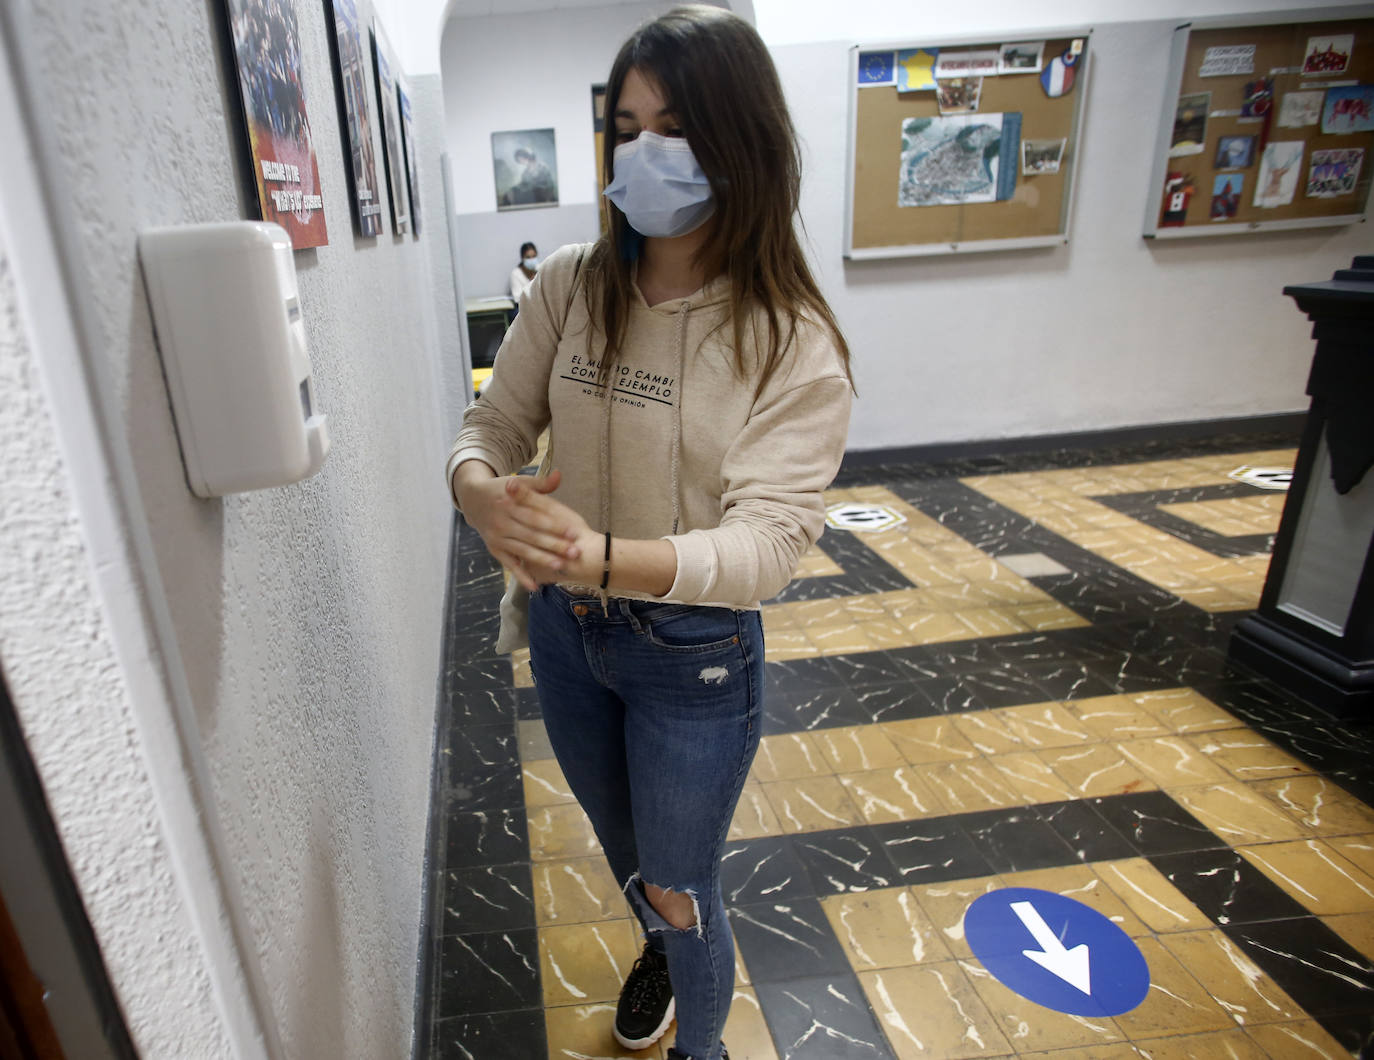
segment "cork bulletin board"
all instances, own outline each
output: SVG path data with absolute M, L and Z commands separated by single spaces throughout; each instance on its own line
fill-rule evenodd
M 1091 30 L 1083 28 L 987 40 L 974 39 L 857 46 L 850 53 L 850 116 L 844 257 L 852 259 L 924 255 L 1066 244 L 1082 110 L 1087 91 Z
M 1210 21 L 1182 25 L 1175 31 L 1143 232 L 1147 238 L 1189 237 L 1358 223 L 1365 219 L 1374 171 L 1374 18 L 1320 18 L 1291 11 L 1264 22 Z

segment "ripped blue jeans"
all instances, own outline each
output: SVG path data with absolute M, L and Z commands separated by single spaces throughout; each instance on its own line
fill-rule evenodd
M 549 585 L 531 596 L 529 622 L 532 670 L 550 743 L 571 789 L 591 821 L 608 860 L 651 944 L 665 952 L 677 1006 L 677 1049 L 694 1060 L 716 1060 L 735 984 L 733 939 L 720 891 L 719 865 L 731 819 L 760 739 L 764 649 L 759 612 L 612 598 L 607 615 L 599 600 Z M 643 884 L 693 896 L 697 924 L 681 931 L 664 920 L 646 899 Z

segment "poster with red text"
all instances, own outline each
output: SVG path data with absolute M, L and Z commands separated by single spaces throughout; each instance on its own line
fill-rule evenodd
M 290 0 L 225 0 L 237 66 L 240 93 L 262 219 L 282 225 L 296 250 L 328 244 L 322 194 L 301 74 L 301 53 L 295 13 Z

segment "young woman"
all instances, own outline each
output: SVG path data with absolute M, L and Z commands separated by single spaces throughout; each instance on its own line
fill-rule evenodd
M 613 1033 L 628 1048 L 645 1048 L 678 1021 L 673 1060 L 718 1060 L 734 982 L 733 942 L 719 887 L 719 864 L 731 818 L 760 737 L 764 652 L 758 602 L 779 593 L 823 527 L 823 494 L 843 456 L 851 398 L 847 346 L 807 267 L 793 227 L 801 180 L 795 136 L 768 51 L 750 25 L 717 7 L 677 8 L 640 28 L 621 49 L 608 79 L 607 112 L 615 123 L 605 151 L 609 231 L 597 244 L 561 248 L 543 264 L 501 351 L 491 386 L 469 410 L 447 466 L 455 501 L 489 548 L 527 592 L 531 665 L 551 746 L 645 932 L 646 944 L 622 991 Z M 547 474 L 507 478 L 530 459 L 546 426 L 552 434 Z M 507 596 L 499 651 L 518 644 L 519 611 Z
M 509 279 L 510 297 L 518 304 L 522 296 L 532 284 L 539 265 L 537 247 L 531 242 L 524 242 L 520 248 L 520 264 L 513 269 Z

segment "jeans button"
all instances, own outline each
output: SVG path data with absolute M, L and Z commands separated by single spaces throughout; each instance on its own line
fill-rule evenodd
M 574 614 L 578 617 L 584 617 L 588 612 L 588 608 L 586 605 L 578 604 L 572 608 Z

